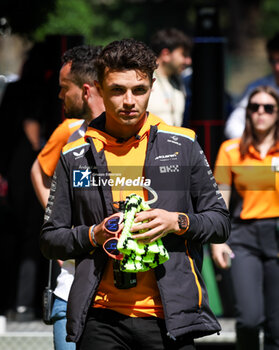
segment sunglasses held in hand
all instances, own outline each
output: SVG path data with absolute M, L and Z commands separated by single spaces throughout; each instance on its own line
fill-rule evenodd
M 122 228 L 120 228 L 120 224 L 123 222 L 124 214 L 121 212 L 119 212 L 105 219 L 104 226 L 105 229 L 108 233 L 116 235 L 114 237 L 110 238 L 104 242 L 103 247 L 103 248 L 108 255 L 114 259 L 118 260 L 122 260 L 123 258 L 123 254 L 121 254 L 117 248 L 117 246 L 118 240 L 122 230 Z

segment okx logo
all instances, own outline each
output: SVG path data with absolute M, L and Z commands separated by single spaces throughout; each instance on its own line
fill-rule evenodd
M 159 167 L 160 173 L 168 173 L 179 172 L 179 165 L 167 165 L 165 166 L 161 166 Z
M 91 173 L 92 172 L 88 169 L 84 170 L 74 170 L 73 173 L 73 187 L 79 187 L 81 188 L 86 187 L 90 187 Z

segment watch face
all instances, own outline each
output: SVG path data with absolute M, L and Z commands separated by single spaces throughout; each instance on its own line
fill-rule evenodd
M 179 214 L 178 219 L 179 228 L 182 229 L 186 229 L 187 227 L 187 223 L 188 225 L 187 219 L 185 215 Z

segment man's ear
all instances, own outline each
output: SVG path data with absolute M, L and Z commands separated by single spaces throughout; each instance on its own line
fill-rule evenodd
M 170 59 L 170 53 L 171 53 L 169 49 L 165 48 L 161 51 L 160 56 L 160 57 L 163 61 L 168 62 Z
M 89 99 L 91 94 L 90 91 L 91 86 L 88 84 L 83 84 L 82 90 L 83 88 L 83 94 L 82 92 L 83 97 L 87 102 L 88 100 Z
M 151 88 L 152 88 L 154 83 L 156 80 L 156 78 L 152 78 L 151 84 Z

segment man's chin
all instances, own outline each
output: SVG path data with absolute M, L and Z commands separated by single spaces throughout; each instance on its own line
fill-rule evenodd
M 121 116 L 121 118 L 120 119 L 122 124 L 125 125 L 130 125 L 137 124 L 139 120 L 139 118 L 134 116 L 135 117 L 129 116 Z

